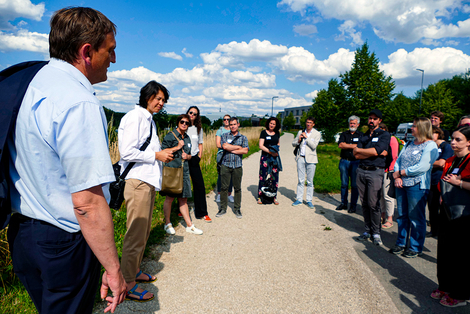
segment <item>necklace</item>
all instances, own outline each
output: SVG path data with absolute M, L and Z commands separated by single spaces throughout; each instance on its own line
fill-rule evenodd
M 447 174 L 448 174 L 454 170 L 452 169 L 459 168 L 462 163 L 462 162 L 466 160 L 469 154 L 470 153 L 466 153 L 468 154 L 463 157 L 459 158 L 458 157 L 454 158 L 453 162 L 452 162 L 451 166 L 447 172 Z M 456 162 L 457 159 L 459 159 L 458 164 L 455 166 L 454 166 Z

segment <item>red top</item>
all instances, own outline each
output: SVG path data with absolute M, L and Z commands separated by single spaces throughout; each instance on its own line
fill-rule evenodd
M 446 175 L 447 171 L 451 168 L 452 164 L 456 157 L 455 155 L 446 160 L 441 179 Z M 470 179 L 470 163 L 469 161 L 463 170 L 462 170 L 460 174 L 462 179 Z M 465 161 L 466 160 L 470 158 L 470 154 L 468 154 L 464 161 L 461 162 L 462 165 Z M 441 192 L 440 183 L 439 181 L 438 188 Z

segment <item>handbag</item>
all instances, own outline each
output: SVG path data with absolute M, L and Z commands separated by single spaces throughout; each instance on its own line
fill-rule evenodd
M 446 213 L 449 220 L 453 220 L 470 215 L 470 191 L 462 189 L 459 187 L 452 184 L 441 179 L 440 182 L 442 202 L 442 206 Z M 459 168 L 457 175 L 461 175 L 460 174 L 469 162 L 470 158 L 467 159 Z
M 162 186 L 160 192 L 167 194 L 180 195 L 183 191 L 183 173 L 184 159 L 182 159 L 181 166 L 176 168 L 167 166 L 167 162 L 163 164 L 162 179 Z M 177 137 L 173 130 L 172 133 L 178 141 Z
M 303 140 L 302 139 L 300 143 L 298 143 L 293 152 L 294 156 L 297 156 L 298 151 L 301 145 Z
M 111 198 L 109 203 L 109 207 L 118 211 L 121 207 L 122 203 L 124 200 L 125 176 L 126 177 L 128 173 L 135 164 L 135 162 L 129 163 L 123 173 L 120 175 L 121 166 L 119 165 L 119 161 L 118 163 L 113 164 L 113 168 L 116 180 L 109 185 L 109 190 Z M 151 123 L 150 130 L 150 134 L 143 145 L 142 145 L 139 150 L 144 152 L 150 143 L 152 136 L 152 132 L 153 126 Z

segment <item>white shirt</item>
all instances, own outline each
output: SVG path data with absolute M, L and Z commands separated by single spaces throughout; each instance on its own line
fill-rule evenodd
M 202 127 L 198 135 L 197 131 L 197 127 L 195 126 L 190 126 L 186 132 L 189 137 L 191 141 L 191 156 L 196 156 L 199 152 L 199 144 L 203 144 L 203 132 Z
M 56 59 L 52 60 L 40 70 L 31 82 L 27 90 L 18 115 L 14 141 L 8 143 L 11 157 L 10 176 L 14 186 L 11 190 L 12 210 L 28 217 L 44 221 L 56 226 L 68 232 L 77 232 L 81 229 L 74 213 L 71 194 L 96 186 L 102 185 L 104 195 L 109 197 L 109 183 L 115 180 L 108 148 L 107 123 L 103 108 L 94 94 L 94 89 L 86 77 L 77 69 L 69 63 Z
M 306 145 L 307 141 L 305 140 L 303 140 L 300 148 L 300 154 L 301 156 L 305 156 L 306 150 Z M 313 130 L 312 128 L 310 132 L 307 132 L 307 130 L 305 130 L 306 135 L 307 133 L 307 138 L 309 137 Z
M 137 162 L 129 172 L 125 179 L 135 179 L 143 181 L 155 187 L 158 192 L 161 188 L 162 172 L 162 167 L 161 162 L 155 159 L 155 152 L 161 151 L 161 147 L 157 132 L 156 126 L 149 111 L 136 104 L 134 109 L 127 113 L 121 120 L 118 131 L 118 140 L 120 156 L 121 174 L 130 162 Z M 150 134 L 150 125 L 152 124 L 152 136 L 151 141 L 145 151 L 140 151 L 140 147 L 144 144 Z

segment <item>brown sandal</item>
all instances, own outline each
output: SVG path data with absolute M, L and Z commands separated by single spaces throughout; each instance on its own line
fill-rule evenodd
M 382 224 L 382 228 L 387 229 L 393 227 L 393 221 L 387 219 L 383 225 Z

